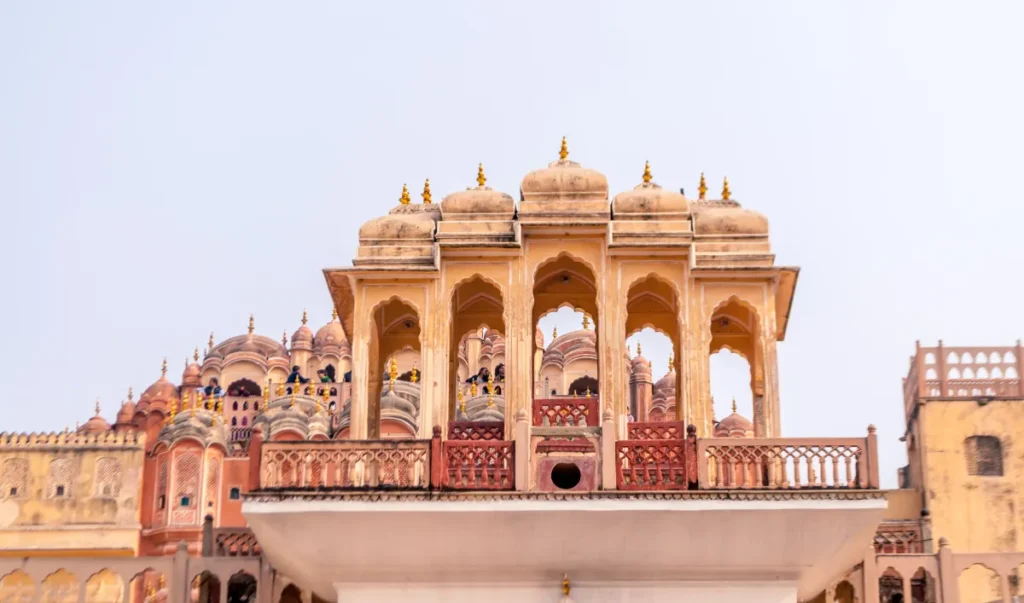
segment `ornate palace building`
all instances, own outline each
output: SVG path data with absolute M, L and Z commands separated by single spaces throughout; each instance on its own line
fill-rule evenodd
M 518 201 L 488 185 L 481 165 L 476 185 L 433 202 L 428 182 L 417 204 L 405 188 L 393 209 L 362 226 L 353 266 L 323 270 L 335 316 L 314 332 L 305 319 L 280 339 L 259 335 L 250 316 L 247 332 L 195 349 L 178 380 L 164 363 L 158 378 L 135 400 L 131 390 L 113 417 L 97 412 L 77 428 L 42 434 L 0 433 L 0 602 L 205 603 L 287 603 L 389 601 L 517 602 L 600 601 L 975 603 L 1013 600 L 1019 593 L 1024 550 L 1024 456 L 1017 447 L 1024 431 L 1023 349 L 918 347 L 904 383 L 905 434 L 909 460 L 894 491 L 880 488 L 875 430 L 808 438 L 784 438 L 776 345 L 785 339 L 799 270 L 776 264 L 766 218 L 733 200 L 727 181 L 713 200 L 702 175 L 696 199 L 656 184 L 647 165 L 636 187 L 611 196 L 605 176 L 569 159 L 564 139 L 558 160 L 523 177 Z M 749 361 L 752 413 L 714 417 L 708 357 L 723 349 Z M 668 369 L 661 375 L 627 339 L 649 327 L 672 342 Z M 583 314 L 583 328 L 544 339 L 539 321 L 566 306 Z

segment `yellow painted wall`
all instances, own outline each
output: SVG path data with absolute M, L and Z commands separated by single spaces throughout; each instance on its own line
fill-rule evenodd
M 9 460 L 20 459 L 27 461 L 29 469 L 28 487 L 12 497 L 8 483 L 0 495 L 0 550 L 50 550 L 57 549 L 80 550 L 138 550 L 140 516 L 139 509 L 144 449 L 141 441 L 125 443 L 123 435 L 116 441 L 95 445 L 96 436 L 76 436 L 72 434 L 64 440 L 80 438 L 75 445 L 38 443 L 0 446 L 0 479 Z M 98 491 L 96 480 L 97 462 L 101 459 L 116 459 L 121 467 L 116 494 L 106 495 Z M 51 462 L 57 459 L 68 459 L 73 471 L 64 497 L 54 496 L 51 480 Z M 91 445 L 81 445 L 86 438 L 93 440 Z
M 1020 400 L 990 402 L 982 407 L 973 401 L 929 401 L 921 409 L 922 439 L 926 501 L 931 513 L 934 540 L 946 537 L 956 552 L 1003 552 L 1024 550 L 1024 402 Z M 1003 476 L 968 476 L 964 445 L 966 438 L 981 435 L 1000 437 L 1003 455 Z

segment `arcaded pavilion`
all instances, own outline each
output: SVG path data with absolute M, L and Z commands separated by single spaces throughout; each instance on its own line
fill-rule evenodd
M 571 160 L 564 138 L 556 160 L 522 177 L 518 200 L 489 186 L 481 165 L 474 185 L 434 202 L 428 180 L 417 203 L 404 186 L 394 206 L 361 227 L 353 265 L 323 269 L 334 316 L 314 331 L 306 315 L 280 337 L 259 334 L 254 316 L 244 332 L 188 352 L 179 381 L 164 362 L 158 380 L 106 418 L 101 409 L 73 431 L 0 434 L 0 603 L 165 603 L 462 602 L 967 603 L 1010 602 L 1019 594 L 1024 553 L 1024 456 L 1017 447 L 1024 432 L 1022 344 L 1010 347 L 917 347 L 902 389 L 906 432 L 884 435 L 905 441 L 909 459 L 894 490 L 881 489 L 875 428 L 852 425 L 848 433 L 785 438 L 777 352 L 791 318 L 798 269 L 776 264 L 765 217 L 734 200 L 727 180 L 713 199 L 701 174 L 696 197 L 655 183 L 652 166 L 638 160 L 638 182 L 613 195 L 604 174 Z M 709 358 L 724 349 L 749 363 L 750 412 L 714 416 Z M 650 328 L 671 342 L 667 370 L 658 370 L 629 339 Z M 566 308 L 582 315 L 581 327 L 545 337 L 540 321 Z

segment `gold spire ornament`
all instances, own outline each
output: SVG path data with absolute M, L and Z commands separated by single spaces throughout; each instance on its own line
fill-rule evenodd
M 567 574 L 563 576 L 562 587 L 563 596 L 568 597 L 571 589 L 569 580 Z
M 583 319 L 583 330 L 588 330 L 590 325 L 590 320 L 588 315 L 584 314 Z
M 172 423 L 176 414 L 177 406 L 176 402 L 172 399 L 170 403 L 169 410 L 168 414 L 165 420 L 165 424 L 169 424 Z
M 263 402 L 263 406 L 261 410 L 265 412 L 268 401 L 270 389 L 272 385 L 272 381 L 268 380 L 267 385 L 263 390 L 262 394 Z
M 101 412 L 100 402 L 98 398 L 95 403 L 94 409 L 95 411 L 95 416 L 99 416 Z
M 488 407 L 494 407 L 494 392 L 493 377 L 489 372 L 488 377 Z
M 642 346 L 641 342 L 638 341 L 637 346 L 637 356 L 642 355 Z
M 731 193 L 727 177 L 723 179 L 722 200 L 727 201 L 731 199 Z
M 589 387 L 590 386 L 588 386 L 585 392 L 585 398 L 589 398 L 588 399 L 592 398 L 592 393 Z
M 410 380 L 412 383 L 417 383 L 419 379 L 416 367 L 414 366 L 412 369 L 411 373 Z
M 250 314 L 248 326 L 248 332 L 250 335 L 253 334 L 254 330 L 254 315 Z
M 167 361 L 166 356 L 163 360 L 161 370 L 162 378 L 166 377 L 167 369 Z
M 627 356 L 632 357 L 632 352 L 631 347 L 628 343 L 627 345 Z
M 308 320 L 307 315 L 307 311 L 305 308 L 303 311 L 301 322 L 302 325 L 306 325 Z
M 215 333 L 211 332 L 208 341 L 208 346 L 209 350 L 213 349 L 215 343 L 214 338 L 214 334 Z
M 652 174 L 651 174 L 649 161 L 646 161 L 643 176 L 643 184 L 650 184 L 652 178 Z
M 670 352 L 670 357 L 669 355 L 668 363 L 669 371 L 673 371 L 674 369 L 674 353 Z
M 476 397 L 477 395 L 477 385 L 475 380 L 471 383 L 470 392 L 471 397 Z
M 552 339 L 556 339 L 558 336 L 558 332 L 557 327 L 554 327 L 553 330 L 552 335 Z
M 332 322 L 338 320 L 338 313 L 336 307 L 332 307 Z
M 199 351 L 197 346 L 194 350 L 193 356 L 193 360 L 196 362 L 200 361 L 199 360 Z
M 399 201 L 401 205 L 407 205 L 411 203 L 411 197 L 406 184 L 403 184 L 402 192 Z
M 459 410 L 464 416 L 466 412 L 465 400 L 463 390 L 461 387 L 457 388 L 458 394 L 457 392 L 457 397 L 459 404 Z
M 422 196 L 423 204 L 432 204 L 432 201 L 430 187 L 430 180 L 426 178 L 423 191 L 421 195 Z
M 737 413 L 737 404 L 735 398 L 733 398 L 732 403 L 732 413 Z
M 487 180 L 484 173 L 484 168 L 481 162 L 478 166 L 477 182 L 479 187 L 482 188 L 484 187 Z
M 294 409 L 296 401 L 296 397 L 299 388 L 299 384 L 295 383 L 291 389 L 291 395 L 289 407 Z
M 133 387 L 129 385 L 127 395 L 127 400 L 132 402 L 133 398 Z
M 394 385 L 398 375 L 398 370 L 396 357 L 392 356 L 390 361 L 389 374 L 389 392 L 392 393 L 394 392 Z
M 283 397 L 284 393 L 284 384 L 279 382 L 278 386 L 277 391 L 276 393 L 278 397 Z
M 560 148 L 559 155 L 561 161 L 565 161 L 569 156 L 569 152 L 567 146 L 567 139 L 563 135 Z
M 283 346 L 287 347 L 287 331 L 283 331 L 282 338 L 281 342 Z
M 701 172 L 699 185 L 698 189 L 699 195 L 699 200 L 706 200 L 706 194 L 708 189 L 706 183 L 705 176 L 703 172 Z

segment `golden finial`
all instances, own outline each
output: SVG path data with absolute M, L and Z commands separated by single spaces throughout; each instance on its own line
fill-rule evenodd
M 567 575 L 564 575 L 562 583 L 562 591 L 564 596 L 567 597 L 569 596 L 571 588 L 570 587 L 570 583 Z
M 651 174 L 649 161 L 646 161 L 643 176 L 643 182 L 648 185 L 652 179 L 652 174 Z
M 156 591 L 153 585 L 149 584 L 146 589 L 146 599 L 151 600 L 155 598 Z
M 392 393 L 394 392 L 394 385 L 398 375 L 398 370 L 396 357 L 392 356 L 389 363 L 389 369 L 388 373 L 389 379 L 389 392 Z
M 305 309 L 304 308 L 301 321 L 302 325 L 306 325 L 307 323 L 307 310 Z
M 158 584 L 158 589 L 163 589 L 166 585 L 166 583 L 165 576 L 162 574 L 159 575 Z
M 486 178 L 484 172 L 484 168 L 481 162 L 478 166 L 477 180 L 479 187 L 483 188 L 486 182 Z
M 419 379 L 416 367 L 415 366 L 412 368 L 410 380 L 413 383 L 417 383 Z
M 553 328 L 552 339 L 556 339 L 558 336 L 558 334 L 557 327 L 555 327 Z
M 563 136 L 559 153 L 560 160 L 564 161 L 568 158 L 569 152 L 567 146 L 567 140 L 565 136 Z
M 219 416 L 223 416 L 223 399 L 221 398 L 217 398 L 215 406 L 216 406 L 215 411 Z
M 133 398 L 133 390 L 132 386 L 129 386 L 127 394 L 127 400 L 132 402 Z
M 588 386 L 585 392 L 585 398 L 592 398 L 592 393 L 589 387 L 590 386 Z
M 250 314 L 248 326 L 248 333 L 251 334 L 254 332 L 254 315 Z
M 421 195 L 422 197 L 423 204 L 431 204 L 432 202 L 430 187 L 430 180 L 426 178 L 423 191 Z
M 729 188 L 729 185 L 727 177 L 723 179 L 722 200 L 727 201 L 731 199 L 731 192 Z
M 262 394 L 263 402 L 263 410 L 266 410 L 266 406 L 268 401 L 269 395 L 269 391 L 272 385 L 272 381 L 268 380 L 267 385 L 263 390 Z
M 577 390 L 574 389 L 572 393 L 573 397 L 573 398 L 577 398 L 578 396 Z
M 169 409 L 169 413 L 166 419 L 165 423 L 171 423 L 176 415 L 177 406 L 176 402 L 172 399 L 170 403 Z
M 296 396 L 298 392 L 299 388 L 299 382 L 294 382 L 291 390 L 290 409 L 295 407 Z
M 165 377 L 167 372 L 167 361 L 166 356 L 163 360 L 161 369 L 162 377 Z
M 322 412 L 323 408 L 323 407 L 319 398 L 314 398 L 315 400 L 315 414 L 318 414 Z
M 465 415 L 466 411 L 463 389 L 461 387 L 457 388 L 457 397 L 459 404 L 459 409 L 462 414 Z
M 283 382 L 278 384 L 277 392 L 276 392 L 278 397 L 283 397 L 284 393 L 284 386 Z
M 215 333 L 211 332 L 208 341 L 208 347 L 211 351 L 213 348 L 215 343 L 214 338 L 214 334 Z
M 334 321 L 338 319 L 338 313 L 336 307 L 332 307 L 332 321 Z
M 100 402 L 98 398 L 97 399 L 94 408 L 96 417 L 97 416 L 99 416 L 101 411 Z
M 194 350 L 193 357 L 193 361 L 198 362 L 200 356 L 199 355 L 199 351 L 197 346 Z
M 286 347 L 287 347 L 287 331 L 283 331 L 282 338 L 282 345 Z
M 737 404 L 735 398 L 733 398 L 732 403 L 732 411 L 734 414 L 737 413 Z
M 476 397 L 477 395 L 477 384 L 475 380 L 471 382 L 470 393 L 471 397 Z
M 411 200 L 410 194 L 406 184 L 403 184 L 402 192 L 399 200 L 401 205 L 406 205 L 410 204 Z
M 674 364 L 674 353 L 670 351 L 670 355 L 668 361 L 668 365 L 670 370 L 673 368 Z
M 584 330 L 588 330 L 590 325 L 590 320 L 588 315 L 584 313 L 583 320 L 583 328 Z
M 699 185 L 698 189 L 699 195 L 699 200 L 705 200 L 706 198 L 707 187 L 706 184 L 705 176 L 703 172 L 701 172 Z
M 627 345 L 627 356 L 632 357 L 632 352 L 631 347 L 628 343 Z
M 637 354 L 638 356 L 642 355 L 642 347 L 641 342 L 638 341 L 637 346 Z
M 330 394 L 329 389 L 326 385 L 322 389 L 322 396 L 325 406 L 327 402 Z
M 494 394 L 493 375 L 488 372 L 488 407 L 494 407 Z

